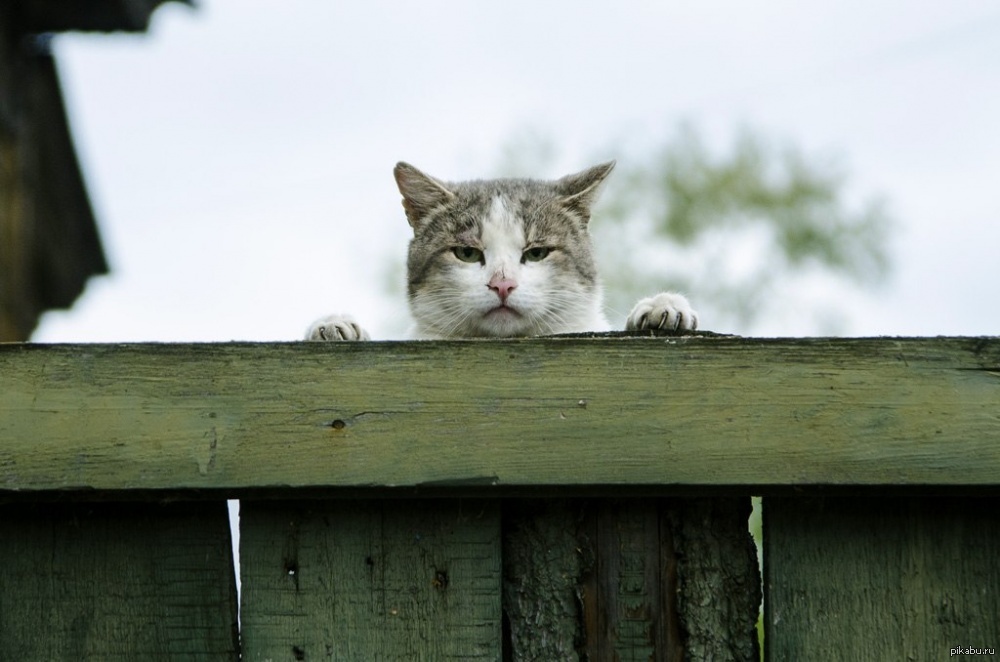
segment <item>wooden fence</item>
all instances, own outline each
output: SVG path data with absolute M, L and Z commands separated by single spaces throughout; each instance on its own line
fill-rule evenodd
M 246 344 L 0 345 L 0 660 L 754 660 L 758 653 L 754 624 L 763 591 L 768 660 L 925 660 L 997 650 L 1000 632 L 1000 338 L 762 340 L 704 336 L 629 338 L 614 335 L 504 341 Z M 764 495 L 764 581 L 746 527 L 751 495 Z M 240 611 L 225 499 L 240 499 Z

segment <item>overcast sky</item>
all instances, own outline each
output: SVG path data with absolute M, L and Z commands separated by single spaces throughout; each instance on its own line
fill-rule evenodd
M 379 337 L 404 326 L 405 301 L 385 297 L 385 262 L 404 253 L 409 233 L 390 171 L 401 158 L 447 180 L 494 175 L 502 147 L 525 126 L 547 131 L 561 154 L 553 171 L 528 174 L 552 177 L 583 168 L 615 142 L 659 145 L 685 120 L 699 127 L 713 144 L 724 145 L 745 125 L 813 154 L 834 156 L 849 170 L 851 196 L 883 195 L 897 224 L 892 251 L 895 269 L 886 287 L 844 303 L 846 332 L 853 335 L 999 334 L 1000 315 L 1000 9 L 993 0 L 784 2 L 649 2 L 515 1 L 484 3 L 202 0 L 196 10 L 170 3 L 157 11 L 146 35 L 61 35 L 54 41 L 75 137 L 113 273 L 92 283 L 72 311 L 48 314 L 33 339 L 47 341 L 297 340 L 312 319 L 328 312 L 351 311 Z M 786 335 L 814 333 L 809 321 L 790 318 L 753 329 L 705 328 Z

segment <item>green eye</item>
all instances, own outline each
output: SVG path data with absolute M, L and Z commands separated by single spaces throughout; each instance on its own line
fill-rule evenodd
M 534 247 L 523 252 L 522 259 L 523 262 L 536 262 L 545 259 L 550 254 L 551 249 L 547 247 Z
M 476 248 L 468 246 L 457 246 L 452 249 L 453 254 L 460 260 L 468 263 L 483 262 L 484 257 L 482 251 Z

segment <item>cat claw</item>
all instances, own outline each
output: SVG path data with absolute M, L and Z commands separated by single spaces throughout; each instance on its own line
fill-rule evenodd
M 351 318 L 344 315 L 332 315 L 315 321 L 307 331 L 305 339 L 309 341 L 369 341 L 370 337 L 367 331 Z
M 627 318 L 625 327 L 627 331 L 633 331 L 650 329 L 673 330 L 696 330 L 698 325 L 698 316 L 684 295 L 664 292 L 648 298 L 641 299 L 635 306 Z

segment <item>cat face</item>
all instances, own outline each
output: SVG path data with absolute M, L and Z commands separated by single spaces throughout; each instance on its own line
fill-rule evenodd
M 587 226 L 597 190 L 615 164 L 609 163 L 554 181 L 502 179 L 452 183 L 441 182 L 402 162 L 396 166 L 395 175 L 414 236 L 410 243 L 407 266 L 409 303 L 421 337 L 511 337 L 598 330 L 605 325 L 601 311 L 601 295 Z

